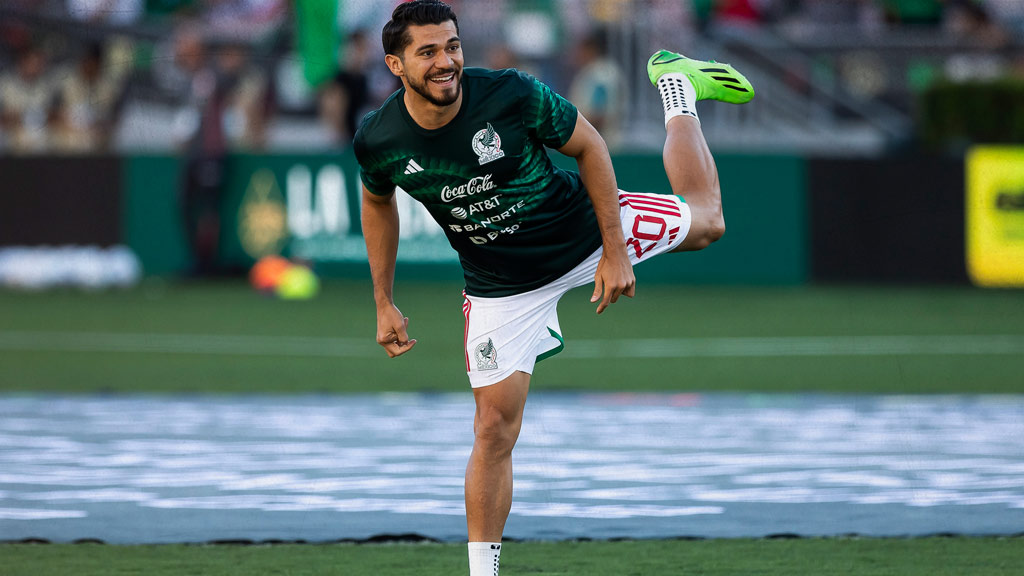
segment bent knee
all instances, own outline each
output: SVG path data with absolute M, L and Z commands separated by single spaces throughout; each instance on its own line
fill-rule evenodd
M 723 215 L 720 207 L 701 210 L 692 210 L 692 219 L 690 229 L 684 242 L 677 251 L 694 251 L 703 249 L 722 238 L 726 229 Z
M 721 214 L 719 211 L 718 217 L 708 224 L 705 234 L 705 237 L 708 245 L 717 241 L 724 236 L 726 229 L 724 219 Z

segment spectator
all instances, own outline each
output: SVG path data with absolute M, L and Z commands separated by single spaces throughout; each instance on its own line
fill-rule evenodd
M 65 0 L 68 14 L 84 26 L 101 25 L 127 29 L 141 19 L 146 7 L 146 0 Z M 101 58 L 103 67 L 102 72 L 105 81 L 117 84 L 123 84 L 133 67 L 135 40 L 127 34 L 105 34 Z
M 221 196 L 224 183 L 227 155 L 227 139 L 224 129 L 225 92 L 218 84 L 217 69 L 210 63 L 205 40 L 191 27 L 186 25 L 174 37 L 174 56 L 177 69 L 186 81 L 179 95 L 182 100 L 176 123 L 177 136 L 185 154 L 181 204 L 186 235 L 193 257 L 193 273 L 200 276 L 208 276 L 218 271 Z
M 362 30 L 358 30 L 351 33 L 339 50 L 341 57 L 337 73 L 320 87 L 318 101 L 320 118 L 327 132 L 328 144 L 335 147 L 347 145 L 351 140 L 362 118 L 370 110 L 369 69 L 373 53 L 366 35 Z
M 55 148 L 62 151 L 83 152 L 107 148 L 116 119 L 116 115 L 122 100 L 124 89 L 123 75 L 107 63 L 103 47 L 98 44 L 91 44 L 77 64 L 58 80 L 58 105 L 53 138 Z
M 973 40 L 991 49 L 999 49 L 1006 45 L 1010 40 L 1007 32 L 1000 23 L 991 18 L 985 6 L 976 0 L 948 0 L 944 22 L 945 28 L 954 35 L 960 38 Z
M 368 70 L 371 64 L 372 51 L 369 38 L 365 32 L 359 30 L 350 34 L 345 44 L 344 63 L 333 81 L 343 89 L 345 100 L 342 134 L 349 140 L 354 134 L 362 117 L 370 111 Z
M 570 101 L 574 102 L 579 110 L 602 135 L 610 148 L 616 148 L 621 143 L 620 124 L 625 113 L 626 91 L 624 76 L 621 67 L 607 56 L 607 31 L 600 29 L 593 32 L 580 41 L 575 50 L 575 62 L 578 72 L 572 82 L 569 94 Z
M 49 130 L 54 118 L 54 108 L 55 96 L 54 83 L 47 69 L 47 57 L 39 47 L 31 45 L 22 50 L 17 56 L 14 70 L 0 76 L 0 123 L 7 138 L 7 146 L 16 153 L 36 152 L 45 150 L 50 144 Z
M 266 143 L 266 130 L 271 107 L 267 75 L 250 63 L 250 52 L 247 46 L 236 42 L 224 46 L 218 51 L 216 61 L 216 71 L 217 91 L 223 93 L 223 109 L 220 113 L 227 146 L 236 149 L 262 150 Z

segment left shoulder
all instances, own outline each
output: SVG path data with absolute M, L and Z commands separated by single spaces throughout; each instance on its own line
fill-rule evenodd
M 494 70 L 482 68 L 469 67 L 464 69 L 463 74 L 467 80 L 487 91 L 496 91 L 509 95 L 514 94 L 518 96 L 529 94 L 539 81 L 532 75 L 514 68 Z

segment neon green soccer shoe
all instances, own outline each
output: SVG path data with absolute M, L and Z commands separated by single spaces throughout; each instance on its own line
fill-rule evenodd
M 688 77 L 695 88 L 697 100 L 715 100 L 736 104 L 742 104 L 751 101 L 755 94 L 751 83 L 730 65 L 711 61 L 701 61 L 690 59 L 680 54 L 661 49 L 652 55 L 647 64 L 647 69 L 650 80 L 656 86 L 659 78 L 666 73 L 680 73 Z

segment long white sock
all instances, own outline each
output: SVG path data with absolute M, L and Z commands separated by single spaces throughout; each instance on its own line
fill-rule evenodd
M 470 576 L 498 576 L 499 572 L 499 562 L 501 546 L 501 542 L 469 542 L 468 547 L 470 571 Z
M 674 117 L 683 115 L 692 117 L 699 120 L 695 106 L 697 101 L 696 92 L 690 80 L 683 73 L 666 73 L 658 79 L 657 86 L 662 97 L 665 114 L 665 124 Z

